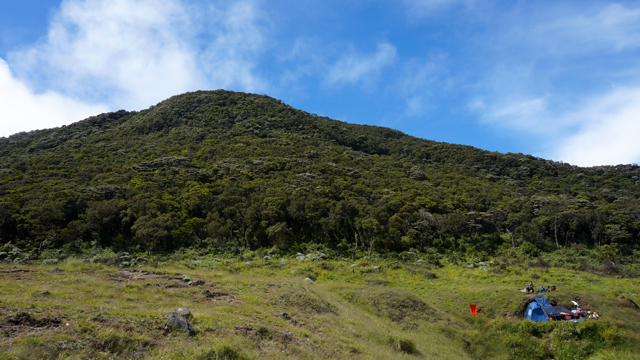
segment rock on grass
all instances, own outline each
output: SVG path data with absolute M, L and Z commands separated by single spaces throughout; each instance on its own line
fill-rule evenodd
M 177 308 L 173 311 L 183 316 L 186 319 L 190 319 L 193 317 L 190 311 L 190 309 L 186 308 Z
M 186 332 L 190 336 L 196 336 L 196 331 L 187 319 L 183 316 L 176 312 L 171 312 L 164 315 L 168 319 L 168 324 L 170 327 L 180 331 Z

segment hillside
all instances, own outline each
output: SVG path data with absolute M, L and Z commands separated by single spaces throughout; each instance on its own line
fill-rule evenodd
M 221 91 L 183 93 L 140 112 L 121 111 L 98 115 L 65 127 L 19 134 L 0 139 L 0 215 L 1 257 L 16 262 L 39 258 L 44 250 L 64 247 L 69 252 L 87 246 L 110 247 L 116 250 L 163 252 L 189 246 L 223 252 L 272 248 L 287 253 L 304 252 L 308 244 L 317 244 L 354 258 L 358 252 L 395 253 L 411 250 L 486 256 L 514 248 L 527 257 L 559 249 L 572 249 L 595 265 L 621 275 L 620 264 L 633 264 L 638 257 L 640 224 L 640 169 L 636 164 L 583 168 L 520 154 L 501 154 L 464 146 L 422 140 L 388 128 L 350 124 L 302 112 L 267 96 Z

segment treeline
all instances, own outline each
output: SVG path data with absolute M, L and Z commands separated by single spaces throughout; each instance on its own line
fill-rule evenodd
M 189 93 L 171 98 L 145 111 L 102 114 L 65 127 L 15 135 L 0 140 L 0 245 L 9 243 L 36 256 L 42 249 L 75 246 L 85 243 L 122 250 L 169 251 L 182 247 L 205 247 L 225 251 L 277 247 L 283 251 L 296 251 L 300 244 L 319 243 L 347 254 L 357 248 L 366 252 L 401 252 L 412 248 L 490 254 L 507 247 L 518 247 L 527 254 L 577 246 L 613 248 L 607 257 L 610 262 L 639 250 L 640 214 L 640 169 L 635 165 L 582 168 L 520 154 L 499 154 L 469 147 L 421 140 L 387 128 L 355 125 L 307 114 L 266 96 L 221 91 Z

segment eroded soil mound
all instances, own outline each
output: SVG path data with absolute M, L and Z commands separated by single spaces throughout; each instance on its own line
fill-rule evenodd
M 295 308 L 303 312 L 308 313 L 322 314 L 329 313 L 336 314 L 336 309 L 328 302 L 312 291 L 305 288 L 292 286 L 279 289 L 279 294 L 277 297 L 276 304 L 280 307 L 284 306 L 286 308 Z
M 412 322 L 416 320 L 435 321 L 441 318 L 435 309 L 434 309 L 418 296 L 413 293 L 399 290 L 381 289 L 370 289 L 360 289 L 352 291 L 347 291 L 342 295 L 350 302 L 365 305 L 377 315 L 388 318 L 395 322 L 401 323 L 408 322 Z

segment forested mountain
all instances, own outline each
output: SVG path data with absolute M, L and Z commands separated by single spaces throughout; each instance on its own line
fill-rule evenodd
M 503 154 L 416 138 L 388 128 L 349 124 L 297 110 L 271 97 L 219 90 L 194 92 L 176 96 L 140 112 L 121 111 L 99 115 L 61 128 L 23 133 L 0 139 L 0 246 L 9 242 L 34 253 L 44 248 L 86 243 L 115 249 L 159 252 L 190 246 L 226 250 L 276 247 L 283 251 L 297 251 L 301 243 L 317 243 L 348 255 L 356 245 L 366 252 L 400 252 L 408 249 L 488 253 L 515 246 L 530 254 L 568 247 L 603 247 L 613 250 L 612 258 L 638 250 L 640 225 L 640 170 L 637 164 L 583 168 L 521 154 Z

